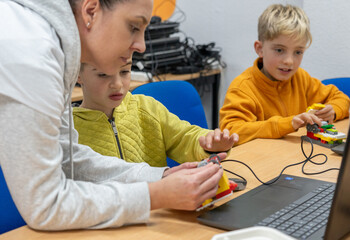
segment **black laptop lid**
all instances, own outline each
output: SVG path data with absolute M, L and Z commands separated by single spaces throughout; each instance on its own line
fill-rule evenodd
M 331 148 L 332 151 L 340 155 L 344 155 L 345 148 L 346 142 L 345 144 L 344 142 L 336 146 Z
M 350 178 L 350 153 L 349 149 L 350 139 L 349 137 L 350 133 L 350 128 L 349 130 L 345 147 L 345 151 L 343 157 L 339 174 L 336 188 L 333 200 L 330 214 L 326 230 L 325 239 L 329 240 L 333 240 L 340 239 L 346 235 L 350 233 Z

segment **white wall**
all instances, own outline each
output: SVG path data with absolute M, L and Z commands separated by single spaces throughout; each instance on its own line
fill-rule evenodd
M 220 103 L 220 107 L 222 106 L 225 93 L 231 81 L 248 67 L 252 65 L 257 56 L 252 45 L 257 38 L 257 22 L 260 15 L 268 5 L 275 3 L 289 3 L 303 8 L 309 17 L 311 22 L 311 32 L 313 36 L 313 42 L 310 48 L 306 52 L 301 66 L 313 76 L 320 79 L 335 77 L 350 77 L 350 0 L 344 0 L 252 0 L 176 0 L 177 7 L 183 11 L 186 15 L 186 20 L 180 24 L 180 28 L 188 37 L 192 37 L 198 44 L 206 44 L 213 41 L 222 49 L 221 56 L 228 66 L 223 71 L 221 78 Z M 173 16 L 178 18 L 181 13 L 177 13 Z

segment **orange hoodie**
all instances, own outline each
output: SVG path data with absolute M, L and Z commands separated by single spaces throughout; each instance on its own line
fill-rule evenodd
M 239 144 L 258 138 L 279 138 L 287 134 L 295 131 L 292 125 L 292 120 L 294 116 L 306 111 L 306 108 L 314 103 L 331 104 L 336 114 L 336 120 L 342 119 L 349 116 L 349 97 L 340 91 L 333 85 L 324 85 L 317 79 L 313 78 L 303 69 L 299 68 L 292 78 L 286 81 L 272 81 L 263 74 L 258 67 L 261 63 L 259 57 L 251 68 L 246 69 L 243 73 L 233 80 L 228 89 L 225 98 L 223 106 L 220 111 L 220 120 L 219 124 L 221 129 L 227 128 L 231 133 L 239 133 Z

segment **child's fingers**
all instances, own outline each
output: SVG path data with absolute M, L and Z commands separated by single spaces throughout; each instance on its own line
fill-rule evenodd
M 295 122 L 299 124 L 303 124 L 306 122 L 302 120 L 303 119 L 298 118 L 294 120 L 297 121 Z
M 299 115 L 298 115 L 300 120 L 301 119 L 304 123 L 304 124 L 306 123 L 310 124 L 314 124 L 315 122 L 320 125 L 321 123 L 320 119 L 314 114 L 308 113 L 303 113 Z
M 326 107 L 316 112 L 315 115 L 319 118 L 325 121 L 328 121 L 329 123 L 333 123 L 334 118 L 335 114 L 333 107 L 330 105 L 326 105 Z
M 321 119 L 317 116 L 313 114 L 310 114 L 311 119 L 312 123 L 309 124 L 311 124 L 315 123 L 320 126 L 321 126 Z
M 208 133 L 205 137 L 205 148 L 208 149 L 212 148 L 213 142 L 214 137 L 215 139 L 215 131 L 212 131 Z
M 206 140 L 205 136 L 200 136 L 198 140 L 199 140 L 199 143 L 201 147 L 205 149 L 206 147 Z
M 299 129 L 299 128 L 305 124 L 304 120 L 300 117 L 302 117 L 302 114 L 295 116 L 292 120 L 292 125 L 295 130 Z
M 324 105 L 326 106 L 322 109 L 319 110 L 314 114 L 318 116 L 319 115 L 325 114 L 333 110 L 333 107 L 330 105 Z
M 224 129 L 223 132 L 223 137 L 227 139 L 231 137 L 233 136 L 231 135 L 230 137 L 230 133 L 228 129 Z
M 235 133 L 234 133 L 230 136 L 233 137 L 234 144 L 235 143 L 239 141 L 239 135 Z
M 295 129 L 297 129 L 305 125 L 305 122 L 303 120 L 299 119 L 297 119 L 294 124 L 295 125 Z
M 214 141 L 220 141 L 221 139 L 221 130 L 218 128 L 217 127 L 214 131 Z
M 334 117 L 334 113 L 328 113 L 326 114 L 318 115 L 319 118 L 324 121 L 328 121 L 331 125 L 333 123 Z

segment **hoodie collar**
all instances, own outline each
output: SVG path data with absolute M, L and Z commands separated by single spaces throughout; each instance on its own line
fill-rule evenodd
M 103 112 L 98 110 L 94 110 L 86 108 L 79 107 L 75 107 L 74 110 L 74 114 L 80 115 L 78 116 L 81 118 L 90 121 L 98 121 L 102 118 L 103 119 L 108 120 L 107 115 Z M 128 105 L 131 100 L 131 97 L 132 95 L 129 91 L 121 103 L 121 105 L 114 109 L 113 114 L 113 116 L 116 120 L 116 116 L 118 113 L 122 113 L 127 111 Z
M 253 76 L 254 74 L 253 80 L 255 81 L 255 85 L 260 89 L 266 91 L 275 93 L 275 89 L 280 89 L 284 87 L 285 86 L 290 84 L 294 76 L 293 76 L 289 79 L 285 81 L 274 81 L 270 79 L 260 70 L 262 67 L 262 58 L 257 58 L 254 63 L 253 68 L 252 66 Z
M 78 77 L 80 65 L 81 49 L 79 33 L 75 18 L 70 6 L 69 1 L 65 0 L 12 0 L 32 10 L 46 19 L 55 30 L 60 40 L 62 48 L 64 52 L 65 58 L 65 67 L 64 78 L 65 94 L 69 94 L 72 90 L 73 83 L 75 83 Z

